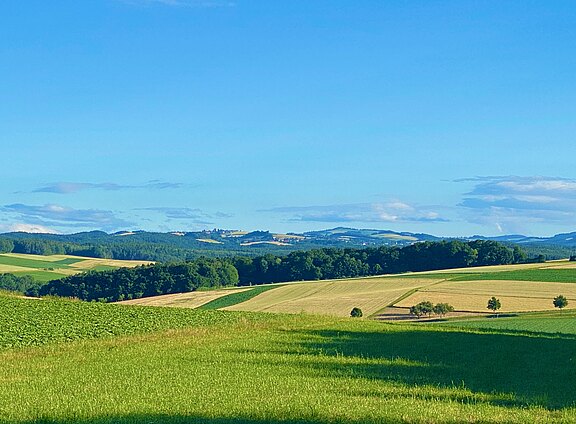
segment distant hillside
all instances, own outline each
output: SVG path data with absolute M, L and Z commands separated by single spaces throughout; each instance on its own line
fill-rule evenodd
M 274 233 L 267 231 L 244 231 L 215 229 L 196 232 L 178 232 L 164 233 L 141 231 L 123 231 L 111 234 L 100 231 L 95 231 L 64 235 L 52 234 L 40 234 L 17 232 L 0 234 L 0 253 L 18 253 L 47 255 L 60 254 L 129 260 L 168 261 L 190 259 L 202 256 L 217 257 L 242 255 L 252 257 L 266 254 L 285 255 L 293 251 L 314 249 L 326 247 L 349 248 L 388 246 L 396 246 L 401 247 L 424 241 L 437 241 L 455 238 L 439 237 L 427 234 L 373 229 L 338 228 L 300 233 Z M 507 235 L 495 237 L 475 236 L 460 239 L 467 241 L 474 240 L 492 240 L 510 244 L 520 244 L 526 252 L 533 256 L 543 253 L 548 259 L 565 258 L 573 254 L 576 249 L 576 232 L 545 238 L 532 237 L 521 235 Z

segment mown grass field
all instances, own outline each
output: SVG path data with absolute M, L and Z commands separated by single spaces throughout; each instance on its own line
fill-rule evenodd
M 65 255 L 55 255 L 47 256 L 7 253 L 9 254 L 0 254 L 0 273 L 11 273 L 17 275 L 30 275 L 35 279 L 43 282 L 90 270 L 102 270 L 115 269 L 121 267 L 132 267 L 149 263 L 148 261 L 128 261 L 105 259 L 80 257 Z
M 576 393 L 572 388 L 576 377 L 576 338 L 518 334 L 427 325 L 391 324 L 359 319 L 304 315 L 263 314 L 166 308 L 147 308 L 62 301 L 1 298 L 2 319 L 17 314 L 21 323 L 43 314 L 25 330 L 48 334 L 73 332 L 80 322 L 87 322 L 78 338 L 67 342 L 62 337 L 45 338 L 35 346 L 0 346 L 0 423 L 246 423 L 253 424 L 276 423 L 350 424 L 491 422 L 495 423 L 576 422 Z M 23 330 L 12 326 L 0 326 L 0 340 L 12 339 Z

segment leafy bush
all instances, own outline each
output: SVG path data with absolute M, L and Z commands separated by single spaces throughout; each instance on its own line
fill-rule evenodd
M 553 301 L 554 306 L 557 308 L 561 309 L 567 306 L 568 304 L 567 298 L 562 295 L 558 295 L 560 296 L 555 297 Z
M 351 311 L 350 316 L 356 318 L 362 317 L 363 315 L 363 313 L 361 309 L 357 307 L 354 307 Z

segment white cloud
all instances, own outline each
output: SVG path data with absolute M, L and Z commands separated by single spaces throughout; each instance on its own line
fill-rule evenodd
M 93 209 L 76 209 L 55 204 L 37 205 L 13 204 L 0 207 L 0 210 L 15 217 L 14 221 L 20 221 L 18 225 L 35 226 L 39 228 L 56 228 L 60 227 L 67 228 L 97 228 L 105 230 L 115 230 L 133 226 L 133 224 L 119 217 L 112 211 Z
M 163 182 L 158 180 L 154 180 L 143 184 L 131 185 L 125 185 L 107 182 L 105 183 L 94 183 L 72 182 L 59 182 L 51 183 L 36 189 L 32 192 L 39 193 L 47 193 L 70 194 L 86 190 L 100 190 L 113 191 L 138 189 L 153 190 L 176 189 L 184 187 L 184 184 L 178 183 Z
M 58 232 L 44 226 L 31 224 L 21 223 L 17 223 L 9 226 L 6 229 L 7 232 L 19 232 L 36 233 L 53 234 L 57 234 Z
M 319 222 L 332 223 L 391 223 L 404 222 L 408 223 L 413 222 L 447 222 L 448 220 L 440 216 L 438 212 L 429 207 L 415 206 L 396 200 L 386 202 L 309 206 L 281 207 L 262 211 L 285 215 L 291 221 Z
M 491 176 L 460 180 L 458 182 L 472 182 L 476 183 L 472 190 L 466 194 L 459 205 L 466 220 L 470 222 L 493 226 L 501 232 L 528 230 L 531 224 L 542 223 L 570 226 L 576 225 L 576 180 L 566 178 L 537 176 Z

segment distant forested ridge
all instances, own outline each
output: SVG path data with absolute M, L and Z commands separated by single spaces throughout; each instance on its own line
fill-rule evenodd
M 237 256 L 232 258 L 201 258 L 183 262 L 157 264 L 99 272 L 93 271 L 52 281 L 40 288 L 37 294 L 73 297 L 87 300 L 114 301 L 165 294 L 193 291 L 201 288 L 254 285 L 266 283 L 343 278 L 477 266 L 518 263 L 527 261 L 526 255 L 519 247 L 510 248 L 500 243 L 487 240 L 478 240 L 469 242 L 455 241 L 423 242 L 404 247 L 385 247 L 358 249 L 326 248 L 292 252 L 285 256 L 267 254 L 256 257 Z
M 429 241 L 440 241 L 444 239 L 427 234 L 400 232 L 385 230 L 357 229 L 338 227 L 333 229 L 296 234 L 277 234 L 266 231 L 247 232 L 217 229 L 194 232 L 183 232 L 161 233 L 140 231 L 109 234 L 101 231 L 95 231 L 72 234 L 35 234 L 20 232 L 0 234 L 0 253 L 20 253 L 44 255 L 59 254 L 123 260 L 139 260 L 163 262 L 191 260 L 202 257 L 226 257 L 243 256 L 256 257 L 268 254 L 284 256 L 294 251 L 328 248 L 347 248 L 360 249 L 368 247 L 404 247 L 415 243 Z M 479 236 L 469 239 L 459 239 L 464 242 L 480 239 L 500 242 L 512 247 L 517 244 L 532 257 L 542 253 L 549 259 L 565 258 L 576 253 L 576 233 L 567 233 L 548 238 L 533 238 L 515 235 L 489 238 Z

